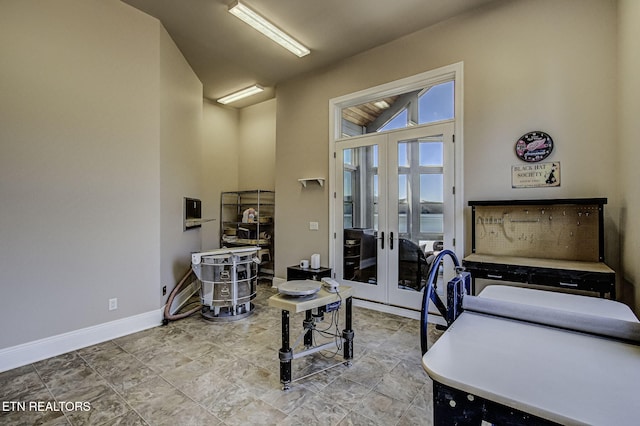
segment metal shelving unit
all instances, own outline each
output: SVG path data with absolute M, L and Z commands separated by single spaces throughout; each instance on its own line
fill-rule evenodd
M 245 191 L 230 191 L 221 193 L 220 214 L 220 247 L 255 246 L 259 247 L 258 256 L 262 262 L 259 267 L 259 275 L 264 276 L 274 276 L 274 235 L 275 225 L 274 221 L 275 205 L 275 192 L 267 190 L 247 190 Z

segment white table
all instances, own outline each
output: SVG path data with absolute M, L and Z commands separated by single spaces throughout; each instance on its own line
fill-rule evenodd
M 543 424 L 547 421 L 565 424 L 614 425 L 637 425 L 640 421 L 640 346 L 585 334 L 470 312 L 463 312 L 425 355 L 422 360 L 423 366 L 434 382 L 434 424 L 452 424 L 456 415 L 461 423 L 472 411 L 477 415 L 472 424 L 479 424 L 481 420 L 499 423 L 509 419 L 518 424 Z M 489 286 L 479 296 L 538 306 L 546 306 L 569 311 L 637 322 L 637 318 L 627 306 L 611 300 L 505 286 Z M 464 416 L 459 413 L 464 409 L 468 410 Z

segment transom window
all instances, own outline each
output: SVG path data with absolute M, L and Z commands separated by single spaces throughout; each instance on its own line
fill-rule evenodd
M 417 125 L 434 123 L 445 120 L 454 119 L 454 81 L 451 80 L 420 89 L 392 96 L 388 96 L 353 106 L 342 108 L 342 137 L 351 137 L 371 133 L 388 131 Z

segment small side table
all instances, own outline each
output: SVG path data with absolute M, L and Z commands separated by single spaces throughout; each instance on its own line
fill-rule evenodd
M 295 348 L 290 346 L 290 315 L 305 311 L 305 319 L 303 324 L 313 323 L 312 309 L 323 307 L 338 302 L 344 302 L 345 315 L 345 328 L 342 332 L 342 336 L 335 336 L 341 339 L 343 346 L 343 362 L 335 365 L 345 364 L 350 367 L 353 357 L 353 340 L 354 336 L 352 314 L 352 303 L 353 289 L 348 286 L 339 286 L 339 293 L 331 293 L 323 289 L 313 296 L 298 298 L 278 294 L 271 296 L 268 300 L 269 306 L 281 309 L 282 346 L 279 351 L 280 367 L 280 381 L 283 386 L 283 390 L 289 390 L 292 380 L 292 360 L 327 349 L 336 347 L 336 341 L 317 346 L 313 346 L 311 331 L 308 327 L 304 326 L 304 343 L 305 349 L 294 352 Z
M 287 281 L 300 280 L 310 280 L 319 281 L 325 277 L 331 277 L 332 270 L 331 268 L 321 267 L 317 269 L 307 268 L 302 268 L 298 265 L 294 266 L 287 267 Z

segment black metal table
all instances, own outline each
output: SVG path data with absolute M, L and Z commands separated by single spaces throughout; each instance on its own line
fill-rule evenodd
M 302 268 L 296 265 L 287 267 L 287 281 L 296 280 L 306 280 L 306 279 L 318 281 L 325 277 L 331 277 L 332 269 L 325 267 L 321 267 L 316 269 L 310 268 Z
M 282 332 L 282 346 L 279 351 L 280 367 L 280 381 L 283 386 L 283 390 L 289 390 L 292 380 L 292 360 L 318 352 L 335 346 L 335 341 L 316 346 L 313 345 L 312 335 L 314 322 L 313 309 L 319 309 L 326 312 L 334 308 L 338 302 L 345 305 L 345 326 L 341 336 L 335 336 L 342 339 L 343 349 L 343 362 L 335 365 L 345 364 L 350 365 L 353 358 L 353 344 L 354 332 L 352 328 L 352 302 L 353 288 L 346 286 L 339 286 L 339 293 L 330 293 L 323 288 L 317 293 L 311 296 L 299 297 L 293 297 L 280 294 L 276 294 L 268 299 L 269 306 L 280 308 L 282 312 L 281 320 Z M 305 349 L 294 353 L 290 340 L 290 315 L 305 311 L 304 330 L 304 343 Z

